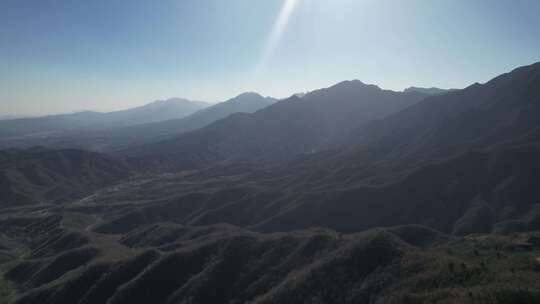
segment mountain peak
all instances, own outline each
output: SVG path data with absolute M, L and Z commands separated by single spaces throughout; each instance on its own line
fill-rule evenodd
M 348 80 L 342 81 L 336 84 L 336 86 L 352 86 L 354 85 L 359 86 L 363 86 L 367 85 L 363 82 L 357 79 L 352 79 L 354 80 Z
M 355 80 L 348 80 L 340 82 L 330 88 L 349 89 L 375 89 L 380 90 L 380 87 L 377 86 L 372 84 L 367 84 L 357 79 L 353 79 Z
M 265 98 L 259 94 L 255 92 L 245 92 L 240 94 L 236 97 L 233 99 L 246 98 Z
M 241 94 L 226 101 L 221 103 L 222 104 L 239 103 L 245 104 L 249 104 L 254 103 L 252 104 L 263 103 L 270 103 L 270 104 L 276 101 L 274 98 L 270 97 L 264 97 L 258 93 L 254 92 L 245 92 Z
M 301 97 L 308 98 L 315 96 L 325 96 L 329 94 L 333 94 L 337 93 L 342 94 L 357 94 L 361 92 L 370 92 L 383 91 L 377 85 L 366 84 L 359 80 L 347 80 L 338 83 L 334 85 L 327 88 L 315 90 L 305 94 L 305 95 Z

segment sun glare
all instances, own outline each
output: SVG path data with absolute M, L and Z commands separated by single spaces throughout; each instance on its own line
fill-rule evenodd
M 282 8 L 266 42 L 261 58 L 256 70 L 257 73 L 263 70 L 268 60 L 278 45 L 285 30 L 286 29 L 291 16 L 295 8 L 300 0 L 286 0 L 283 5 Z

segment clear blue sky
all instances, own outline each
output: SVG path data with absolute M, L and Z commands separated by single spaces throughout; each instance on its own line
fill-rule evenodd
M 285 97 L 293 93 L 324 87 L 346 79 L 357 79 L 389 89 L 400 90 L 409 86 L 463 87 L 474 82 L 484 82 L 497 75 L 518 66 L 540 61 L 540 0 L 295 0 L 236 0 L 86 0 L 0 0 L 0 114 L 37 114 L 67 112 L 85 109 L 105 110 L 118 109 L 174 96 L 213 102 L 224 100 L 244 91 L 256 91 L 264 95 Z

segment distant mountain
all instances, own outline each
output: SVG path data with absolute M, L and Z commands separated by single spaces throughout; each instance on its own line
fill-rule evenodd
M 116 112 L 105 113 L 107 119 L 121 125 L 119 126 L 126 126 L 150 123 L 174 119 L 182 118 L 187 116 L 209 106 L 210 104 L 198 101 L 194 101 L 178 98 L 173 98 L 165 100 L 159 100 L 143 106 Z
M 113 132 L 107 132 L 107 134 L 98 134 L 102 136 L 113 146 L 125 141 L 124 145 L 144 144 L 143 143 L 162 140 L 204 127 L 216 121 L 236 113 L 253 113 L 273 104 L 278 100 L 270 97 L 263 97 L 256 93 L 245 93 L 223 102 L 218 103 L 198 111 L 184 118 L 171 120 L 155 123 L 139 125 L 116 130 Z
M 252 114 L 236 114 L 215 122 L 205 127 L 170 140 L 125 151 L 125 154 L 139 160 L 147 160 L 153 163 L 153 158 L 159 161 L 172 162 L 176 166 L 195 166 L 222 160 L 282 160 L 292 158 L 302 153 L 311 153 L 327 148 L 342 138 L 351 131 L 369 122 L 405 108 L 423 99 L 426 95 L 416 92 L 405 93 L 383 90 L 373 85 L 366 85 L 359 81 L 346 81 L 326 89 L 310 92 L 301 98 L 294 96 L 276 103 Z
M 36 145 L 56 147 L 72 147 L 98 151 L 110 151 L 137 145 L 161 141 L 205 126 L 215 121 L 236 113 L 251 113 L 275 103 L 276 99 L 269 97 L 263 97 L 255 93 L 245 93 L 229 100 L 206 107 L 182 118 L 165 120 L 157 122 L 145 123 L 135 125 L 110 128 L 106 130 L 81 130 L 37 138 L 23 138 L 0 141 L 0 146 L 7 147 L 27 147 Z M 152 118 L 151 114 L 156 110 L 178 106 L 178 102 L 170 101 L 160 101 L 135 109 L 129 113 L 116 113 L 116 121 L 125 121 L 126 117 L 133 116 L 145 117 L 145 113 L 149 114 L 146 119 Z M 169 113 L 174 114 L 174 108 Z
M 220 119 L 225 118 L 231 114 L 240 113 L 253 113 L 277 102 L 277 99 L 269 97 L 263 97 L 257 93 L 247 92 L 224 102 L 216 104 L 212 106 L 197 112 L 185 118 L 182 122 L 184 126 L 182 130 L 188 131 L 200 128 Z
M 209 105 L 205 103 L 190 101 L 184 99 L 174 98 L 168 100 L 158 101 L 139 107 L 114 112 L 102 113 L 88 111 L 71 114 L 54 115 L 34 118 L 27 118 L 3 121 L 0 121 L 0 139 L 5 139 L 17 137 L 44 137 L 61 134 L 68 132 L 91 130 L 100 130 L 160 121 L 176 118 L 181 118 L 193 113 Z
M 415 87 L 409 87 L 404 90 L 404 92 L 417 92 L 428 95 L 435 95 L 442 94 L 453 91 L 457 90 L 455 89 L 442 89 L 434 87 L 429 88 Z
M 42 148 L 0 150 L 0 208 L 16 206 L 62 202 L 83 196 L 129 175 L 130 171 L 125 165 L 108 157 L 95 153 L 78 150 L 53 150 Z

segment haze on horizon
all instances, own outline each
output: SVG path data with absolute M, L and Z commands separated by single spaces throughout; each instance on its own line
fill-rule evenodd
M 0 115 L 36 115 L 84 110 L 113 110 L 143 104 L 156 99 L 179 97 L 212 102 L 222 101 L 245 91 L 255 91 L 266 96 L 285 97 L 294 93 L 325 87 L 345 79 L 356 79 L 388 89 L 401 90 L 410 86 L 460 88 L 477 81 L 484 81 L 513 68 L 540 60 L 540 41 L 538 37 L 540 2 L 535 0 L 510 1 L 470 0 L 437 1 L 345 0 L 228 0 L 166 0 L 157 2 L 117 0 L 76 1 L 60 0 L 28 1 L 6 0 L 0 3 Z

